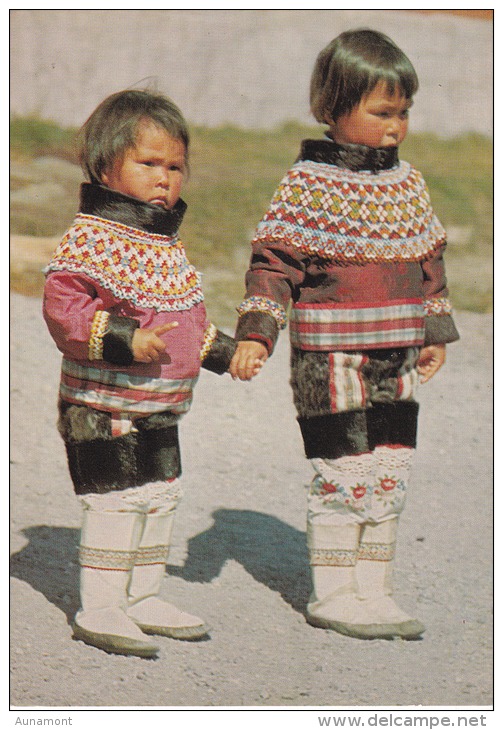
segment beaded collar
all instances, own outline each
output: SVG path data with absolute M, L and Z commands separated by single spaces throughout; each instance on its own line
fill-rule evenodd
M 284 177 L 275 193 L 268 210 L 257 228 L 253 244 L 280 240 L 308 255 L 354 264 L 364 264 L 368 262 L 419 261 L 431 255 L 445 240 L 446 234 L 432 209 L 426 185 L 420 173 L 407 162 L 398 162 L 398 148 L 372 148 L 356 145 L 338 145 L 330 139 L 320 140 L 304 140 L 300 157 Z
M 298 160 L 307 160 L 322 163 L 329 164 L 356 172 L 367 170 L 374 172 L 391 169 L 398 165 L 398 147 L 372 148 L 363 145 L 351 144 L 339 144 L 328 138 L 321 140 L 314 140 L 310 139 L 302 141 L 301 150 Z
M 166 210 L 160 207 L 140 200 L 95 183 L 82 183 L 80 191 L 80 202 L 79 213 L 95 216 L 135 228 L 148 233 L 170 236 L 176 234 L 181 223 L 187 207 L 186 203 L 181 198 L 172 209 Z
M 136 307 L 161 311 L 177 311 L 186 310 L 203 301 L 199 274 L 190 263 L 177 230 L 187 206 L 181 199 L 173 209 L 165 210 L 100 185 L 86 183 L 81 186 L 81 200 L 80 211 L 63 238 L 45 272 L 62 271 L 88 276 L 118 299 L 132 302 Z

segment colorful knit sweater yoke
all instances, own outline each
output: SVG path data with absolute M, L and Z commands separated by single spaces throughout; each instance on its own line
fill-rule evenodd
M 232 341 L 208 321 L 198 273 L 188 260 L 177 232 L 187 206 L 180 200 L 172 210 L 166 210 L 98 185 L 85 183 L 81 189 L 80 211 L 63 238 L 46 270 L 47 277 L 44 294 L 44 316 L 52 336 L 63 355 L 60 395 L 64 401 L 88 406 L 120 416 L 138 416 L 167 411 L 178 417 L 189 411 L 194 387 L 202 364 L 215 372 L 225 372 L 233 352 Z M 164 335 L 167 349 L 156 361 L 147 363 L 133 359 L 132 341 L 137 327 L 152 329 L 176 321 L 177 329 Z
M 135 199 L 99 185 L 84 183 L 81 188 L 80 211 L 58 247 L 46 271 L 65 271 L 87 275 L 120 300 L 127 300 L 137 307 L 153 309 L 157 311 L 183 311 L 203 300 L 199 274 L 189 262 L 177 232 L 187 206 L 181 199 L 171 211 Z
M 300 158 L 286 176 L 277 190 L 266 215 L 258 227 L 254 241 L 282 237 L 299 250 L 325 258 L 336 258 L 341 262 L 361 264 L 391 260 L 418 261 L 427 257 L 445 241 L 446 234 L 432 209 L 425 183 L 420 173 L 408 163 L 398 161 L 397 148 L 373 149 L 355 145 L 338 145 L 329 141 L 306 140 L 303 144 Z
M 397 147 L 376 149 L 358 145 L 339 145 L 328 139 L 303 141 L 299 157 L 277 188 L 252 242 L 252 258 L 248 273 L 246 298 L 239 308 L 238 339 L 259 339 L 271 349 L 277 334 L 271 327 L 271 316 L 279 329 L 286 325 L 286 314 L 291 299 L 290 333 L 292 345 L 309 350 L 363 349 L 416 346 L 429 342 L 447 342 L 459 337 L 451 320 L 442 255 L 446 242 L 446 233 L 432 208 L 428 191 L 421 173 L 407 162 L 399 161 Z M 431 314 L 437 317 L 436 322 L 426 322 Z

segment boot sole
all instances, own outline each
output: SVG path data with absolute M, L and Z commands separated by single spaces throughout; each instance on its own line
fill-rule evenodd
M 133 655 L 145 658 L 151 658 L 157 656 L 159 649 L 157 646 L 121 636 L 109 634 L 103 634 L 87 630 L 74 623 L 73 628 L 73 638 L 110 653 L 122 655 Z
M 140 630 L 146 634 L 153 635 L 159 635 L 175 639 L 182 640 L 195 641 L 209 636 L 210 627 L 204 624 L 199 626 L 191 627 L 172 627 L 148 625 L 134 621 Z
M 307 614 L 306 621 L 311 625 L 318 628 L 329 629 L 350 637 L 369 640 L 374 639 L 387 639 L 400 638 L 408 640 L 415 640 L 420 639 L 426 628 L 422 623 L 416 620 L 412 620 L 396 624 L 350 624 L 333 620 L 325 619 Z

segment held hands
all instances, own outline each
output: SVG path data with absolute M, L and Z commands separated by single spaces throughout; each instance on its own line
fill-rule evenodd
M 233 379 L 250 380 L 259 373 L 263 365 L 268 358 L 268 352 L 266 347 L 259 342 L 253 341 L 240 341 L 230 364 L 229 371 Z
M 420 382 L 425 383 L 432 378 L 444 363 L 446 358 L 446 346 L 441 344 L 440 344 L 423 347 L 420 351 L 417 367 L 417 370 L 420 376 Z
M 134 360 L 135 362 L 149 363 L 156 362 L 166 350 L 166 344 L 159 336 L 178 326 L 178 322 L 172 322 L 150 329 L 136 329 L 133 336 L 132 345 Z

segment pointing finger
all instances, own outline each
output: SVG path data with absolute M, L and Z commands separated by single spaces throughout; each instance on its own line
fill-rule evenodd
M 153 332 L 158 336 L 167 332 L 177 327 L 178 327 L 178 322 L 174 321 L 176 322 L 167 323 L 163 325 L 161 325 L 152 329 L 152 333 Z

